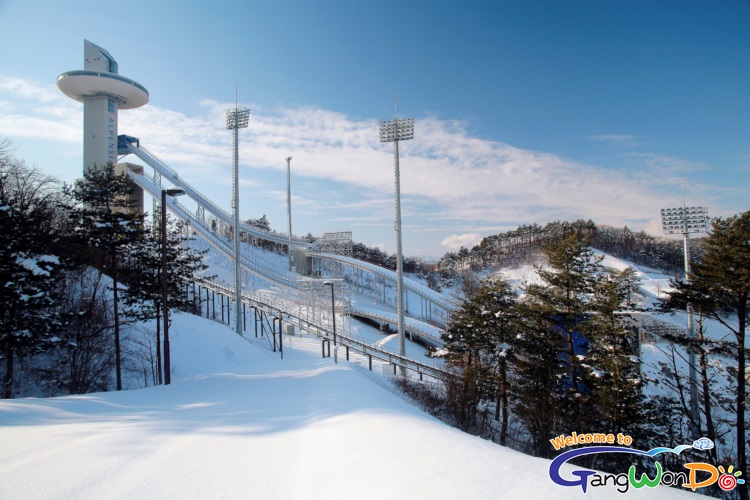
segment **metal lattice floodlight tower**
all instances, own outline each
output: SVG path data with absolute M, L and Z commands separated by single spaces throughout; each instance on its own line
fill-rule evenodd
M 689 249 L 689 234 L 694 233 L 706 233 L 708 229 L 708 212 L 706 207 L 683 207 L 679 208 L 661 209 L 661 216 L 664 234 L 683 234 L 685 283 L 689 283 L 690 268 Z M 697 375 L 695 355 L 694 349 L 690 348 L 689 353 L 690 405 L 693 435 L 698 439 L 699 428 L 699 416 L 697 386 Z M 692 311 L 692 304 L 688 303 L 686 309 L 688 334 L 691 339 L 695 338 Z
M 398 119 L 394 109 L 394 120 L 380 122 L 380 142 L 394 142 L 395 199 L 395 226 L 397 253 L 397 301 L 399 348 L 399 354 L 405 355 L 405 328 L 403 296 L 403 266 L 401 221 L 400 188 L 399 153 L 398 141 L 414 139 L 414 119 L 410 117 Z M 406 371 L 402 366 L 402 376 Z
M 235 305 L 236 333 L 242 336 L 241 303 L 241 281 L 240 258 L 240 238 L 239 227 L 240 223 L 239 208 L 238 163 L 238 132 L 239 128 L 246 128 L 249 123 L 250 108 L 238 108 L 236 104 L 234 109 L 227 110 L 226 115 L 226 128 L 233 130 L 233 200 L 232 200 L 234 231 L 234 264 L 235 292 Z

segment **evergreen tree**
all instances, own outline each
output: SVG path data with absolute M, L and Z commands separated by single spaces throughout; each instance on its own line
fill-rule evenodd
M 590 432 L 619 432 L 638 437 L 644 446 L 657 445 L 654 433 L 655 413 L 653 403 L 644 397 L 643 390 L 645 381 L 641 375 L 637 333 L 628 324 L 629 317 L 623 313 L 627 305 L 631 287 L 637 287 L 637 275 L 626 270 L 616 274 L 600 276 L 595 285 L 588 320 L 580 326 L 588 341 L 585 363 L 592 373 L 587 383 L 591 395 L 592 411 L 589 421 Z M 602 457 L 601 467 L 616 471 L 633 462 L 630 458 L 619 455 Z
M 446 332 L 443 336 L 448 364 L 460 368 L 460 376 L 448 389 L 448 404 L 457 410 L 458 420 L 467 426 L 475 421 L 477 405 L 483 400 L 496 400 L 496 419 L 501 419 L 500 444 L 506 444 L 510 411 L 509 407 L 510 389 L 510 363 L 513 353 L 516 296 L 508 284 L 501 280 L 487 280 L 480 284 L 476 290 L 468 295 L 459 308 L 452 316 Z
M 6 151 L 6 142 L 0 145 L 0 284 L 0 360 L 4 362 L 5 370 L 1 394 L 3 398 L 13 398 L 14 362 L 24 355 L 32 355 L 46 350 L 60 341 L 55 334 L 61 323 L 61 310 L 58 306 L 59 290 L 58 284 L 62 276 L 63 267 L 60 258 L 54 254 L 53 246 L 57 238 L 59 228 L 55 227 L 57 204 L 65 202 L 57 194 L 57 183 L 13 158 Z
M 736 417 L 735 421 L 738 469 L 747 474 L 747 448 L 750 444 L 747 439 L 745 418 L 747 401 L 746 330 L 750 316 L 750 210 L 726 219 L 718 218 L 712 222 L 710 235 L 703 240 L 703 260 L 694 264 L 689 283 L 674 282 L 675 290 L 670 296 L 667 306 L 683 310 L 688 302 L 700 310 L 704 316 L 720 323 L 730 331 L 735 340 L 733 351 L 737 361 L 736 380 Z M 742 499 L 748 500 L 748 487 L 747 482 L 737 488 Z
M 134 247 L 126 277 L 128 288 L 125 292 L 124 300 L 128 308 L 127 315 L 139 320 L 156 319 L 156 356 L 157 364 L 154 376 L 154 383 L 162 384 L 161 351 L 161 328 L 163 313 L 161 232 L 157 231 L 150 231 L 148 236 L 138 242 Z M 203 257 L 209 250 L 197 251 L 185 245 L 187 238 L 183 237 L 182 224 L 174 224 L 169 219 L 168 226 L 166 254 L 167 268 L 167 298 L 169 310 L 190 308 L 192 304 L 184 290 L 187 285 L 194 280 L 195 276 L 209 267 L 203 263 Z
M 82 180 L 76 181 L 72 194 L 81 205 L 74 211 L 72 216 L 76 224 L 76 230 L 78 237 L 96 252 L 98 268 L 106 270 L 113 282 L 113 308 L 116 384 L 117 390 L 122 390 L 122 379 L 119 304 L 119 270 L 126 258 L 130 246 L 144 237 L 144 215 L 133 208 L 129 199 L 133 186 L 125 173 L 116 174 L 112 163 L 105 166 L 87 170 Z
M 559 334 L 551 323 L 545 309 L 532 302 L 522 300 L 518 307 L 521 329 L 514 343 L 517 354 L 514 362 L 515 370 L 515 413 L 529 433 L 531 447 L 528 451 L 536 456 L 551 457 L 552 451 L 548 443 L 557 431 L 568 432 L 560 410 L 563 393 L 561 380 L 566 377 L 566 371 L 560 357 L 562 346 Z
M 545 456 L 549 454 L 548 441 L 554 433 L 586 428 L 592 410 L 591 389 L 591 367 L 584 361 L 588 342 L 582 333 L 588 314 L 600 259 L 594 257 L 592 250 L 574 233 L 565 238 L 548 240 L 543 246 L 548 262 L 548 268 L 537 267 L 537 271 L 544 283 L 527 286 L 525 299 L 522 307 L 523 331 L 517 342 L 519 351 L 518 376 L 524 383 L 520 390 L 518 413 L 531 433 L 535 451 Z

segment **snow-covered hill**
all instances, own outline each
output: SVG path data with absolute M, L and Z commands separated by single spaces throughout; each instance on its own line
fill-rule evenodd
M 178 313 L 172 329 L 172 359 L 174 374 L 172 385 L 135 390 L 56 398 L 0 400 L 0 499 L 83 498 L 471 498 L 584 498 L 579 488 L 562 488 L 548 478 L 549 461 L 527 456 L 458 431 L 430 417 L 395 394 L 387 378 L 354 362 L 320 357 L 320 344 L 315 338 L 292 337 L 282 360 L 259 339 L 250 343 L 219 323 Z M 687 494 L 662 486 L 650 491 L 631 491 L 627 494 L 669 499 Z M 620 498 L 612 487 L 586 494 L 588 498 Z

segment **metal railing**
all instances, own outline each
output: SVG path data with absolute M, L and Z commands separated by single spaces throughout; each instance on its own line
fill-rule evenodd
M 339 343 L 357 352 L 398 366 L 402 366 L 419 374 L 427 375 L 440 380 L 446 380 L 453 376 L 447 369 L 423 362 L 406 355 L 401 355 L 383 346 L 375 346 L 368 340 L 350 333 L 337 331 L 336 338 Z M 288 310 L 283 310 L 279 305 L 267 301 L 270 296 L 265 297 L 254 295 L 243 294 L 241 298 L 242 303 L 248 306 L 262 310 L 271 315 L 276 315 L 297 326 L 301 331 L 305 331 L 322 338 L 333 339 L 333 332 L 328 326 L 314 323 Z M 205 280 L 195 280 L 201 286 L 234 300 L 234 289 Z

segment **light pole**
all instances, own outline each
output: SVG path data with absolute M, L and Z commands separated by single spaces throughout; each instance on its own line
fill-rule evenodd
M 247 108 L 238 108 L 236 103 L 235 109 L 226 110 L 226 128 L 233 130 L 233 197 L 232 204 L 234 212 L 234 260 L 236 333 L 242 336 L 242 325 L 240 313 L 241 309 L 241 284 L 239 226 L 240 222 L 239 209 L 238 162 L 238 129 L 248 127 L 250 110 Z
M 684 207 L 661 209 L 661 216 L 664 234 L 683 234 L 685 282 L 687 285 L 690 280 L 689 235 L 693 233 L 707 233 L 708 219 L 708 212 L 706 207 Z M 689 349 L 689 356 L 690 410 L 694 437 L 698 438 L 699 428 L 699 416 L 697 386 L 697 372 L 695 364 L 695 351 L 692 345 Z M 693 324 L 692 305 L 689 301 L 686 306 L 688 335 L 691 340 L 696 337 Z
M 292 230 L 291 207 L 291 185 L 290 164 L 292 156 L 286 157 L 287 167 L 287 203 L 288 225 L 288 230 L 289 244 L 288 248 L 289 266 L 289 271 L 292 271 Z
M 331 286 L 331 292 L 332 314 L 333 331 L 333 335 L 334 347 L 337 343 L 336 338 L 336 323 L 335 308 L 334 287 L 334 283 L 330 281 L 324 281 L 324 286 Z
M 164 345 L 163 349 L 164 353 L 164 379 L 165 385 L 169 385 L 171 381 L 170 351 L 169 336 L 168 330 L 169 326 L 168 292 L 167 285 L 167 256 L 166 247 L 167 243 L 166 210 L 166 202 L 167 196 L 173 197 L 184 195 L 185 191 L 181 189 L 161 189 L 161 248 L 162 268 L 161 272 L 162 290 L 163 326 L 164 334 Z
M 399 345 L 399 355 L 405 355 L 405 337 L 404 332 L 405 328 L 403 298 L 403 265 L 401 220 L 399 154 L 398 145 L 399 141 L 413 139 L 414 133 L 414 118 L 408 118 L 398 119 L 394 108 L 394 119 L 390 121 L 380 122 L 380 142 L 394 142 L 395 199 L 395 226 L 397 253 L 397 302 Z M 406 371 L 402 366 L 402 376 Z

